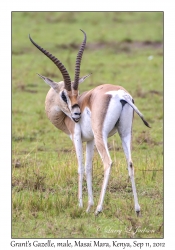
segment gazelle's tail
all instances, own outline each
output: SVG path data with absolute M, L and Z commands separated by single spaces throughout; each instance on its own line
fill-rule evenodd
M 122 96 L 122 100 L 126 101 L 134 110 L 140 117 L 145 125 L 150 128 L 151 128 L 148 123 L 144 118 L 142 114 L 130 99 L 130 96 L 127 94 L 126 94 Z

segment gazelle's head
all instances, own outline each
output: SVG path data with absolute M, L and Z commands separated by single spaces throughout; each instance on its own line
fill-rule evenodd
M 83 77 L 79 78 L 80 70 L 80 66 L 83 53 L 85 48 L 86 42 L 86 33 L 82 30 L 81 30 L 84 34 L 84 39 L 77 55 L 75 67 L 75 74 L 74 81 L 71 82 L 71 80 L 68 72 L 64 65 L 57 58 L 47 51 L 34 42 L 30 36 L 29 34 L 29 37 L 30 41 L 43 53 L 57 66 L 61 73 L 63 77 L 64 81 L 57 83 L 46 77 L 38 74 L 47 84 L 55 90 L 58 95 L 58 100 L 59 106 L 63 112 L 71 118 L 74 122 L 78 122 L 79 121 L 81 117 L 81 113 L 80 108 L 78 104 L 78 87 L 79 83 L 83 82 L 90 74 Z

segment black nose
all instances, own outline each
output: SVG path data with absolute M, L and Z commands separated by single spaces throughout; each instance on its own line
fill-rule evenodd
M 75 115 L 79 115 L 80 117 L 81 113 L 82 112 L 78 113 L 74 113 Z

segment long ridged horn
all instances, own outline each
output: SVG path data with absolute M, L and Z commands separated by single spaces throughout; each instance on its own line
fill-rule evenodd
M 62 74 L 63 78 L 64 78 L 65 88 L 67 91 L 71 91 L 71 80 L 68 72 L 64 65 L 54 56 L 50 53 L 44 49 L 34 42 L 30 36 L 30 35 L 29 33 L 29 38 L 32 43 L 43 53 L 56 65 Z
M 78 53 L 77 55 L 75 69 L 75 76 L 74 80 L 73 89 L 76 90 L 78 89 L 79 78 L 80 72 L 80 66 L 83 53 L 85 48 L 86 42 L 86 34 L 83 30 L 79 29 L 84 33 L 84 39 L 82 43 Z

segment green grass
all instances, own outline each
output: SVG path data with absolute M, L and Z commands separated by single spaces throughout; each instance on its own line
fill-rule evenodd
M 13 12 L 12 17 L 12 238 L 163 238 L 163 55 L 162 48 L 163 26 L 163 14 L 159 12 L 79 12 Z M 84 209 L 79 209 L 77 203 L 78 178 L 75 151 L 69 138 L 53 126 L 46 117 L 44 110 L 45 97 L 49 88 L 35 73 L 39 73 L 57 81 L 62 80 L 61 75 L 54 65 L 31 44 L 28 38 L 29 32 L 33 39 L 46 49 L 57 56 L 64 64 L 73 79 L 75 60 L 78 48 L 83 38 L 80 28 L 86 31 L 88 39 L 81 66 L 81 74 L 94 73 L 79 88 L 81 93 L 103 83 L 110 83 L 123 86 L 131 93 L 137 106 L 151 126 L 151 130 L 145 127 L 139 117 L 135 113 L 133 128 L 133 141 L 132 156 L 135 168 L 135 176 L 139 200 L 142 211 L 141 217 L 137 218 L 135 214 L 131 186 L 126 168 L 126 162 L 118 134 L 109 139 L 109 146 L 113 164 L 112 170 L 104 203 L 104 210 L 98 217 L 94 217 L 94 211 L 97 204 L 103 179 L 103 167 L 99 156 L 95 150 L 93 165 L 93 186 L 95 206 L 89 214 L 85 213 L 87 202 L 87 190 L 85 180 L 83 185 L 84 203 Z

